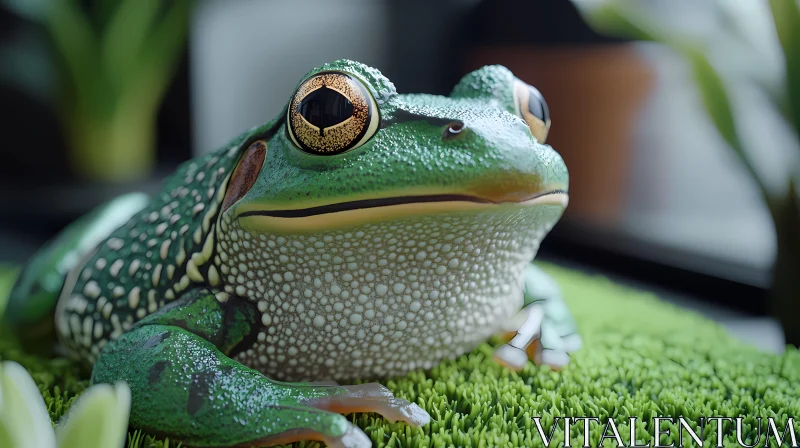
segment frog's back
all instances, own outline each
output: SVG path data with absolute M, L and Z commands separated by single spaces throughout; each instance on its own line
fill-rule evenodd
M 225 192 L 226 180 L 238 156 L 238 146 L 234 145 L 230 150 L 217 152 L 185 163 L 165 184 L 162 190 L 152 199 L 151 203 L 104 239 L 82 265 L 77 267 L 66 280 L 55 314 L 56 331 L 61 342 L 74 354 L 92 363 L 104 344 L 130 329 L 135 322 L 159 309 L 196 283 L 212 283 L 216 276 L 211 260 L 214 255 L 215 219 Z
M 65 228 L 33 256 L 20 273 L 10 293 L 8 306 L 3 318 L 20 329 L 19 333 L 27 339 L 34 339 L 39 336 L 47 336 L 53 328 L 53 313 L 68 273 L 75 269 L 97 246 L 105 238 L 134 215 L 146 207 L 149 201 L 147 195 L 140 193 L 131 193 L 116 198 L 98 207 Z
M 30 260 L 11 292 L 6 318 L 26 334 L 46 332 L 55 326 L 57 336 L 73 355 L 91 362 L 104 344 L 131 327 L 134 322 L 153 312 L 175 297 L 191 283 L 207 278 L 213 247 L 214 223 L 229 171 L 236 161 L 238 144 L 229 148 L 186 162 L 166 181 L 162 190 L 150 199 L 144 194 L 125 195 L 100 207 L 69 226 Z

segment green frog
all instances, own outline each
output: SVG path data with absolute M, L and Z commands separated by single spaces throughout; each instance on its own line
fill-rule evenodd
M 153 197 L 133 193 L 110 201 L 63 230 L 29 262 L 13 288 L 6 317 L 26 335 L 56 333 L 61 348 L 91 369 L 91 383 L 127 382 L 132 392 L 130 426 L 198 446 L 258 446 L 317 439 L 332 447 L 371 447 L 371 440 L 343 414 L 374 411 L 390 420 L 423 427 L 431 418 L 420 406 L 397 397 L 379 383 L 340 385 L 361 378 L 386 378 L 429 367 L 468 352 L 494 334 L 508 334 L 507 343 L 497 349 L 494 359 L 514 370 L 531 361 L 560 368 L 582 343 L 555 282 L 531 263 L 542 239 L 560 218 L 568 202 L 568 172 L 562 159 L 545 141 L 550 125 L 549 109 L 541 93 L 501 66 L 487 66 L 465 75 L 448 97 L 400 93 L 378 70 L 354 61 L 338 60 L 313 70 L 301 79 L 282 111 L 273 120 L 242 133 L 223 148 L 184 163 Z

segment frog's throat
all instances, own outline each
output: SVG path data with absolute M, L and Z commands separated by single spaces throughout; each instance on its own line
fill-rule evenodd
M 568 201 L 568 194 L 561 189 L 538 194 L 526 200 L 518 202 L 495 202 L 481 198 L 463 195 L 441 195 L 396 197 L 353 201 L 300 209 L 264 210 L 248 210 L 236 216 L 240 224 L 246 230 L 261 233 L 277 232 L 286 233 L 311 233 L 325 230 L 354 227 L 362 224 L 400 219 L 411 216 L 479 211 L 484 211 L 500 207 L 530 207 L 547 205 L 566 208 Z

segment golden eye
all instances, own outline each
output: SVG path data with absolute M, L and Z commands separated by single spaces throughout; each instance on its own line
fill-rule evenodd
M 287 112 L 287 127 L 290 138 L 303 151 L 318 155 L 335 155 L 356 148 L 367 141 L 376 133 L 380 119 L 378 109 L 372 96 L 364 85 L 354 77 L 342 72 L 320 72 L 302 83 L 293 96 Z
M 539 143 L 544 143 L 547 137 L 551 123 L 549 108 L 542 94 L 534 87 L 519 80 L 515 80 L 514 99 L 517 115 L 524 119 L 528 125 L 532 133 Z

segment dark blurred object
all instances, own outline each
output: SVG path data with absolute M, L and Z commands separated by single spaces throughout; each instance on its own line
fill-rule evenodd
M 191 2 L 187 0 L 158 1 L 151 0 L 88 1 L 50 0 L 34 1 L 4 0 L 5 12 L 13 12 L 19 19 L 3 38 L 2 54 L 5 61 L 2 76 L 2 83 L 53 109 L 61 128 L 62 144 L 52 146 L 65 148 L 60 159 L 68 162 L 71 171 L 87 181 L 126 182 L 146 177 L 154 167 L 156 142 L 156 115 L 183 52 Z M 14 20 L 4 14 L 4 22 Z M 49 160 L 59 160 L 57 154 Z
M 633 3 L 617 0 L 612 0 L 598 7 L 587 3 L 586 15 L 595 27 L 610 33 L 663 44 L 684 57 L 689 63 L 705 109 L 721 137 L 757 186 L 773 220 L 777 239 L 777 252 L 774 264 L 770 302 L 771 314 L 781 322 L 788 343 L 800 346 L 800 279 L 800 166 L 792 166 L 787 170 L 785 179 L 773 179 L 757 169 L 757 148 L 750 148 L 742 137 L 742 117 L 735 112 L 732 101 L 733 93 L 726 84 L 733 74 L 716 68 L 712 63 L 713 57 L 702 42 L 694 42 L 679 32 L 670 32 L 637 11 Z M 781 83 L 773 85 L 755 77 L 748 79 L 771 104 L 795 135 L 795 151 L 800 151 L 797 141 L 800 137 L 800 32 L 800 5 L 794 0 L 770 0 L 769 5 L 785 63 L 785 74 Z M 730 11 L 719 6 L 718 14 L 726 17 L 730 28 L 735 28 L 735 18 L 729 15 Z M 753 42 L 740 41 L 741 57 L 745 57 Z
M 568 1 L 506 1 L 486 1 L 476 10 L 472 24 L 476 30 L 465 56 L 465 72 L 489 64 L 504 64 L 521 79 L 533 85 L 541 91 L 549 105 L 553 122 L 548 141 L 563 157 L 570 171 L 570 206 L 566 213 L 566 219 L 587 220 L 596 225 L 611 227 L 620 220 L 629 185 L 629 174 L 633 156 L 632 137 L 636 116 L 653 83 L 652 70 L 641 58 L 633 45 L 618 39 L 601 36 L 588 27 L 573 4 Z
M 598 33 L 586 23 L 578 10 L 569 0 L 482 0 L 472 11 L 465 24 L 465 33 L 462 37 L 471 45 L 481 44 L 488 45 L 579 45 L 629 42 L 630 39 Z

